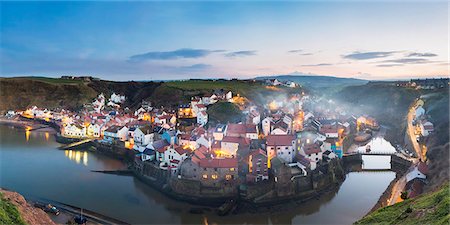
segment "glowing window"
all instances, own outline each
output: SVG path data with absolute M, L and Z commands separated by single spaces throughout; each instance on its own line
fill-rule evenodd
M 203 179 L 207 179 L 208 177 L 208 175 L 207 174 L 203 174 L 202 178 L 203 176 Z
M 210 177 L 213 179 L 217 179 L 219 177 L 215 174 L 214 174 Z
M 230 180 L 232 177 L 232 176 L 228 174 L 225 176 L 226 180 Z

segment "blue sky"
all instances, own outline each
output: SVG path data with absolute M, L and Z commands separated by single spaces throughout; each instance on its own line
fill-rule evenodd
M 284 74 L 316 74 L 369 79 L 402 79 L 412 77 L 425 77 L 448 75 L 448 2 L 335 2 L 331 1 L 311 2 L 238 2 L 26 2 L 1 2 L 1 76 L 37 76 L 88 75 L 115 80 L 150 80 L 200 78 L 246 78 L 261 75 Z

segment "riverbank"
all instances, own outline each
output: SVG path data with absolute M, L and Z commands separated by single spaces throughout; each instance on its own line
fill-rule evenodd
M 26 131 L 47 132 L 51 134 L 55 134 L 58 132 L 57 131 L 54 127 L 37 122 L 39 121 L 31 120 L 26 120 L 22 119 L 22 117 L 17 116 L 13 118 L 8 118 L 4 116 L 0 116 L 0 125 L 3 125 L 10 126 L 26 130 Z

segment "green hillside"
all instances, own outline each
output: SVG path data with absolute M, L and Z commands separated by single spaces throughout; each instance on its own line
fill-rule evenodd
M 285 87 L 273 88 L 267 88 L 262 82 L 251 80 L 193 80 L 161 82 L 137 82 L 133 81 L 123 82 L 119 82 L 100 80 L 85 81 L 54 78 L 36 77 L 19 77 L 17 78 L 0 78 L 0 96 L 2 100 L 0 103 L 0 111 L 12 109 L 22 109 L 34 105 L 47 108 L 65 108 L 73 110 L 80 109 L 84 104 L 92 101 L 98 94 L 103 93 L 108 96 L 114 92 L 127 96 L 125 106 L 132 108 L 138 107 L 142 100 L 150 101 L 157 106 L 175 106 L 189 102 L 191 97 L 206 94 L 210 94 L 215 90 L 222 89 L 226 91 L 231 90 L 234 95 L 238 94 L 251 100 L 257 103 L 264 103 L 273 96 L 290 93 L 299 93 L 302 89 Z
M 363 218 L 354 224 L 415 224 L 421 225 L 424 224 L 450 224 L 450 216 L 449 212 L 450 208 L 450 203 L 449 186 L 448 184 L 434 192 L 422 195 L 416 198 L 407 200 L 388 207 L 381 208 Z

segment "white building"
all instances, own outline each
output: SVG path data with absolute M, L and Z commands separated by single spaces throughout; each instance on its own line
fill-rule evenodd
M 266 139 L 266 150 L 268 158 L 268 161 L 275 157 L 279 158 L 283 161 L 287 163 L 291 163 L 292 162 L 295 155 L 295 137 L 292 135 L 268 135 Z
M 202 111 L 198 113 L 197 118 L 197 124 L 200 124 L 202 126 L 206 125 L 208 122 L 208 113 L 207 115 L 206 111 Z
M 152 142 L 153 142 L 154 137 L 154 133 L 149 129 L 151 128 L 136 128 L 134 132 L 134 137 L 133 135 L 134 141 L 134 143 L 138 145 L 145 146 Z

